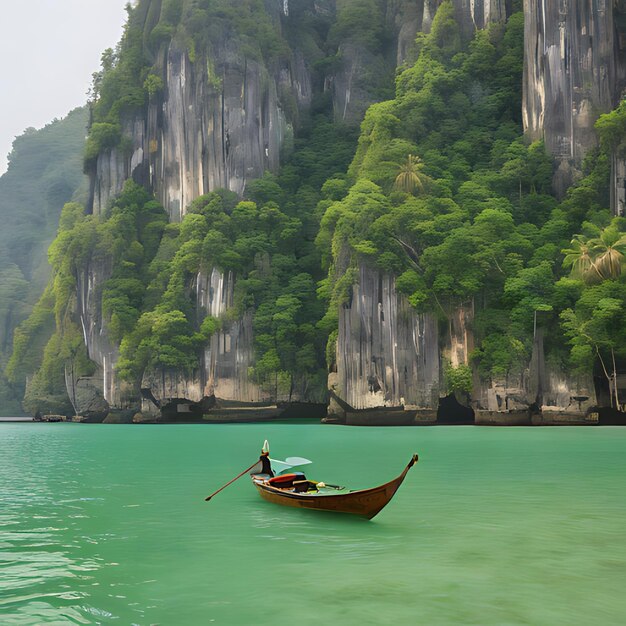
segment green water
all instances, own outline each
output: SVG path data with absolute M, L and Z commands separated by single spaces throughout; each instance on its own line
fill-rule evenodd
M 624 624 L 626 620 L 626 428 L 494 428 L 456 427 L 367 429 L 311 424 L 148 426 L 114 426 L 59 424 L 1 424 L 0 429 L 0 624 L 282 625 L 546 624 Z M 285 508 L 262 501 L 245 477 L 205 504 L 204 497 L 253 462 L 265 437 L 269 439 L 275 459 L 298 454 L 315 460 L 308 476 L 357 488 L 379 484 L 397 475 L 415 450 L 421 458 L 389 506 L 373 521 Z

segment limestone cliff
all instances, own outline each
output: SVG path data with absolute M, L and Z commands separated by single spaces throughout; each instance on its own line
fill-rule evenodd
M 280 151 L 288 147 L 298 116 L 310 106 L 317 85 L 312 63 L 325 55 L 320 49 L 304 53 L 298 41 L 292 42 L 290 56 L 269 64 L 243 53 L 235 39 L 213 39 L 208 53 L 194 58 L 179 37 L 172 40 L 158 53 L 153 71 L 163 79 L 163 90 L 151 95 L 145 110 L 122 116 L 122 133 L 127 145 L 101 152 L 92 171 L 92 211 L 102 212 L 129 176 L 154 191 L 174 221 L 181 220 L 189 203 L 204 193 L 223 186 L 242 195 L 248 181 L 278 168 Z M 432 315 L 416 315 L 404 298 L 396 294 L 393 279 L 361 267 L 361 280 L 355 287 L 352 305 L 341 310 L 339 327 L 338 362 L 340 394 L 355 407 L 408 404 L 436 410 L 440 375 L 437 323 Z M 350 30 L 344 30 L 336 52 L 341 62 L 325 76 L 321 88 L 331 95 L 336 119 L 356 124 L 390 79 L 395 65 L 408 60 L 416 33 L 428 31 L 441 0 L 385 2 L 374 35 L 375 43 L 366 43 Z M 185 397 L 196 402 L 213 393 L 224 398 L 250 401 L 263 399 L 260 390 L 246 380 L 248 369 L 253 363 L 252 321 L 249 314 L 215 335 L 205 350 L 202 367 L 192 377 L 175 372 L 146 374 L 142 383 L 157 399 Z M 88 295 L 94 290 L 84 287 L 81 308 L 89 354 L 104 371 L 105 398 L 115 406 L 121 404 L 114 385 L 117 350 L 107 339 L 107 331 Z M 235 277 L 214 271 L 209 275 L 198 275 L 195 288 L 199 311 L 219 318 L 231 304 Z M 466 34 L 506 18 L 510 5 L 502 0 L 455 0 L 457 16 Z M 330 20 L 343 9 L 332 2 L 271 5 L 271 17 L 279 33 L 289 39 L 290 31 L 305 12 Z M 445 353 L 455 362 L 467 363 L 469 351 L 462 316 L 452 324 Z M 137 10 L 144 32 L 149 33 L 163 16 L 160 3 L 141 3 Z M 95 284 L 107 278 L 87 271 L 84 284 Z M 392 34 L 393 44 L 384 46 L 384 37 Z M 296 110 L 285 105 L 294 101 Z
M 392 94 L 393 67 L 409 59 L 416 32 L 430 30 L 434 14 L 443 0 L 422 0 L 378 3 L 380 18 L 366 39 L 341 26 L 341 4 L 331 1 L 292 3 L 266 1 L 265 7 L 283 51 L 271 57 L 251 53 L 237 36 L 213 34 L 206 49 L 196 52 L 182 26 L 165 42 L 147 49 L 152 56 L 150 71 L 162 84 L 150 92 L 144 106 L 120 113 L 122 142 L 101 150 L 91 167 L 91 211 L 102 214 L 129 177 L 154 192 L 174 221 L 180 221 L 194 198 L 221 187 L 243 195 L 249 182 L 267 171 L 277 172 L 300 123 L 317 98 L 330 98 L 334 119 L 356 125 L 370 104 Z M 598 0 L 598 6 L 579 0 L 552 3 L 525 0 L 524 124 L 530 139 L 543 138 L 559 164 L 554 184 L 561 195 L 572 180 L 586 152 L 597 143 L 593 124 L 599 113 L 613 108 L 621 95 L 626 73 L 623 57 L 622 15 L 626 15 L 624 3 Z M 411 405 L 435 410 L 443 390 L 441 364 L 468 365 L 474 344 L 471 306 L 461 306 L 449 316 L 447 332 L 440 332 L 433 314 L 418 314 L 395 288 L 394 276 L 360 265 L 350 300 L 339 311 L 337 355 L 337 393 L 355 407 Z M 211 338 L 196 372 L 146 372 L 142 384 L 159 401 L 180 396 L 196 402 L 210 395 L 241 401 L 260 401 L 268 398 L 247 376 L 254 363 L 252 311 L 227 321 Z M 532 362 L 504 379 L 476 384 L 473 400 L 478 409 L 497 411 L 523 408 L 537 402 L 561 410 L 583 410 L 594 399 L 589 380 L 579 384 L 546 364 L 540 344 L 535 345 Z M 78 309 L 89 354 L 101 369 L 105 400 L 120 408 L 130 403 L 114 375 L 119 350 L 109 339 L 97 300 L 98 288 L 108 277 L 107 268 L 87 267 L 79 278 Z M 206 315 L 223 319 L 232 305 L 236 275 L 214 269 L 197 274 L 193 289 L 199 322 Z M 506 19 L 514 4 L 508 0 L 453 0 L 462 32 L 468 39 L 475 30 Z M 166 5 L 147 1 L 139 3 L 135 14 L 148 41 L 163 18 Z M 613 195 L 616 211 L 624 197 L 625 162 L 616 154 L 613 165 Z M 323 38 L 300 37 L 303 17 L 323 23 Z
M 217 188 L 226 188 L 242 195 L 247 182 L 279 167 L 281 150 L 288 150 L 300 115 L 307 111 L 316 92 L 325 92 L 331 97 L 336 118 L 357 125 L 368 106 L 390 92 L 396 61 L 405 59 L 417 31 L 428 29 L 434 12 L 442 0 L 384 2 L 386 14 L 381 13 L 379 41 L 372 44 L 352 37 L 348 29 L 339 43 L 329 71 L 323 76 L 314 64 L 323 60 L 334 45 L 332 41 L 317 41 L 308 33 L 298 39 L 302 22 L 314 19 L 331 27 L 337 10 L 334 0 L 298 3 L 268 2 L 266 9 L 273 22 L 277 39 L 288 47 L 287 52 L 268 61 L 246 51 L 240 39 L 222 34 L 213 38 L 206 53 L 191 53 L 186 37 L 176 37 L 159 49 L 152 71 L 163 80 L 163 89 L 152 96 L 145 110 L 123 114 L 121 122 L 124 146 L 105 149 L 99 155 L 91 171 L 91 211 L 99 214 L 121 190 L 124 181 L 130 177 L 153 190 L 174 220 L 180 220 L 192 199 Z M 135 10 L 136 25 L 149 35 L 161 18 L 161 3 L 144 1 Z
M 512 4 L 511 0 L 455 0 L 455 4 L 457 8 L 457 12 L 466 31 L 471 33 L 472 30 L 485 28 L 490 24 L 503 22 L 511 14 L 512 8 Z
M 557 166 L 554 182 L 556 191 L 561 196 L 576 177 L 586 153 L 598 143 L 593 126 L 599 115 L 613 109 L 618 103 L 626 86 L 626 5 L 623 1 L 601 0 L 592 3 L 582 0 L 562 0 L 558 2 L 546 2 L 539 0 L 525 0 L 525 58 L 523 120 L 529 137 L 533 140 L 543 138 L 548 149 L 556 158 Z M 624 165 L 616 161 L 614 165 L 614 210 L 624 211 L 619 206 L 619 200 L 623 199 Z
M 395 65 L 409 57 L 416 32 L 429 30 L 435 13 L 442 0 L 409 1 L 381 3 L 380 24 L 376 25 L 374 43 L 359 38 L 345 27 L 340 40 L 333 41 L 333 24 L 343 7 L 333 1 L 293 3 L 269 2 L 265 6 L 278 38 L 289 46 L 288 52 L 270 59 L 247 52 L 238 36 L 213 35 L 206 50 L 196 53 L 185 35 L 185 17 L 178 34 L 155 50 L 145 45 L 155 59 L 150 72 L 161 79 L 163 87 L 151 93 L 143 108 L 122 112 L 120 117 L 122 144 L 101 150 L 91 167 L 91 212 L 102 214 L 129 178 L 154 191 L 173 221 L 181 221 L 190 202 L 215 188 L 226 188 L 243 195 L 248 181 L 278 170 L 281 154 L 288 152 L 300 117 L 305 116 L 315 96 L 330 95 L 336 120 L 358 125 L 368 105 L 390 93 Z M 155 398 L 186 397 L 195 401 L 213 393 L 222 398 L 250 401 L 266 399 L 258 388 L 247 380 L 248 370 L 253 364 L 252 318 L 250 312 L 217 333 L 206 348 L 201 368 L 191 376 L 175 372 L 147 372 L 141 387 L 151 388 Z M 79 315 L 83 323 L 88 351 L 101 370 L 105 398 L 113 406 L 124 406 L 115 372 L 119 349 L 110 340 L 96 300 L 97 286 L 109 277 L 103 268 L 86 268 L 80 280 Z M 399 366 L 392 358 L 392 364 L 383 366 L 394 389 L 386 403 L 404 401 L 430 407 L 434 399 L 438 366 L 429 374 L 417 373 L 419 366 L 402 365 L 403 375 L 395 371 Z M 198 275 L 195 290 L 199 310 L 218 317 L 231 305 L 235 276 L 214 271 L 208 275 Z M 504 15 L 503 2 L 470 2 L 457 0 L 458 8 L 470 31 Z M 134 12 L 134 27 L 142 30 L 147 43 L 164 16 L 165 6 L 158 2 L 140 2 Z M 308 19 L 327 24 L 330 33 L 325 43 L 308 36 L 298 38 L 302 22 Z M 336 44 L 335 61 L 323 77 L 315 64 L 333 50 Z M 423 337 L 425 330 L 415 331 L 399 324 L 400 337 Z M 395 305 L 402 320 L 411 315 L 407 302 L 400 300 Z M 399 383 L 401 376 L 407 380 L 422 377 L 428 384 L 428 391 L 419 390 L 415 382 Z M 435 324 L 428 317 L 418 323 L 434 332 Z M 364 283 L 364 298 L 372 297 Z M 418 354 L 425 353 L 416 343 Z M 382 348 L 381 338 L 375 352 Z
M 250 402 L 266 400 L 260 388 L 249 379 L 249 370 L 254 362 L 254 351 L 252 321 L 252 315 L 249 310 L 240 318 L 225 322 L 220 330 L 214 334 L 205 349 L 203 357 L 203 365 L 205 386 L 203 395 L 208 396 L 214 395 L 223 399 Z M 225 274 L 214 269 L 208 275 L 198 274 L 196 285 L 196 295 L 199 320 L 208 315 L 221 320 L 233 305 L 234 286 L 235 278 L 232 272 Z
M 124 386 L 116 379 L 115 365 L 119 357 L 118 347 L 110 340 L 107 326 L 103 318 L 100 297 L 100 287 L 110 276 L 111 270 L 108 264 L 91 263 L 77 276 L 77 308 L 76 315 L 83 332 L 83 336 L 89 357 L 97 366 L 97 374 L 92 381 L 94 386 L 109 405 L 119 408 L 127 408 L 137 404 L 137 398 L 132 395 L 123 393 Z M 80 381 L 71 381 L 68 385 L 68 391 L 72 399 L 71 387 Z M 84 406 L 76 406 L 77 412 L 81 410 Z
M 328 77 L 327 82 L 332 92 L 335 118 L 357 124 L 362 118 L 369 105 L 376 100 L 376 92 L 391 86 L 380 80 L 380 76 L 411 59 L 411 52 L 417 32 L 429 33 L 433 18 L 443 0 L 404 0 L 400 2 L 386 2 L 386 14 L 371 18 L 386 21 L 389 33 L 394 37 L 394 44 L 390 52 L 395 54 L 382 55 L 348 38 L 339 45 L 338 54 L 342 61 L 340 69 L 332 76 Z M 502 0 L 454 0 L 457 16 L 467 37 L 472 36 L 476 29 L 486 28 L 490 23 L 503 21 L 511 13 L 510 1 Z
M 92 179 L 93 213 L 101 213 L 113 197 L 120 193 L 124 181 L 130 177 L 154 190 L 173 220 L 180 221 L 189 203 L 200 195 L 217 188 L 226 188 L 241 194 L 247 181 L 262 176 L 264 171 L 277 171 L 280 152 L 293 133 L 293 120 L 288 118 L 279 100 L 279 91 L 291 95 L 303 106 L 310 102 L 311 94 L 310 76 L 295 54 L 293 66 L 277 68 L 273 75 L 258 61 L 244 58 L 228 41 L 214 52 L 216 58 L 191 62 L 187 52 L 173 43 L 169 46 L 160 65 L 165 85 L 163 94 L 151 99 L 148 110 L 123 121 L 123 134 L 133 144 L 130 155 L 114 148 L 99 155 Z
M 437 319 L 431 314 L 418 314 L 401 294 L 396 293 L 394 277 L 361 265 L 359 273 L 358 283 L 353 286 L 351 299 L 340 310 L 337 349 L 337 394 L 355 408 L 386 406 L 413 405 L 423 409 L 437 409 L 439 395 L 440 363 Z
M 556 190 L 561 195 L 568 186 L 587 151 L 598 143 L 593 125 L 600 113 L 613 109 L 619 100 L 624 83 L 623 39 L 620 33 L 622 3 L 603 3 L 596 9 L 586 2 L 527 3 L 525 17 L 524 121 L 528 135 L 532 140 L 544 138 L 548 148 L 557 158 Z M 445 361 L 454 367 L 471 364 L 470 356 L 474 347 L 473 306 L 461 306 L 446 317 L 447 330 L 438 336 L 436 324 L 429 325 L 417 315 L 401 315 L 403 299 L 395 292 L 393 279 L 361 267 L 349 302 L 340 310 L 337 355 L 337 375 L 331 377 L 333 388 L 357 408 L 408 403 L 431 408 L 437 406 L 438 396 L 445 393 L 439 364 Z M 529 408 L 543 411 L 547 421 L 558 422 L 560 418 L 581 419 L 597 400 L 591 373 L 586 376 L 567 375 L 544 355 L 542 329 L 536 330 L 532 356 L 504 376 L 481 380 L 475 372 L 471 402 L 475 409 L 484 412 L 524 412 L 530 422 Z M 462 28 L 480 28 L 487 22 L 505 18 L 509 3 L 490 3 L 456 2 L 456 16 L 463 15 Z M 624 195 L 623 159 L 613 155 L 613 187 L 614 209 L 621 214 Z M 430 3 L 421 3 L 411 16 L 415 23 L 426 23 Z M 407 330 L 422 333 L 424 328 L 427 350 L 407 338 Z M 401 344 L 405 349 L 400 358 L 395 351 Z M 429 355 L 424 369 L 423 354 Z M 425 400 L 434 389 L 433 400 Z

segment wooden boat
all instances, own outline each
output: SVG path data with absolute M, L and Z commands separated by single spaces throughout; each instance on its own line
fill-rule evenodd
M 273 503 L 292 507 L 351 514 L 371 519 L 381 511 L 390 501 L 404 480 L 409 470 L 419 459 L 416 453 L 398 477 L 380 486 L 368 489 L 342 492 L 333 490 L 322 483 L 306 480 L 303 474 L 282 474 L 270 479 L 268 474 L 252 474 L 252 480 L 254 485 L 263 499 Z

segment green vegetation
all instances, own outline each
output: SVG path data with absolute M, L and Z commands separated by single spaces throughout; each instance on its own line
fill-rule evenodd
M 111 340 L 120 345 L 119 375 L 137 388 L 145 369 L 176 369 L 190 373 L 200 366 L 201 350 L 212 334 L 225 329 L 247 312 L 253 313 L 256 358 L 252 376 L 272 396 L 290 397 L 294 392 L 311 399 L 321 398 L 325 385 L 324 351 L 325 331 L 316 325 L 324 310 L 316 295 L 316 281 L 321 278 L 319 256 L 313 241 L 318 228 L 315 208 L 322 195 L 319 188 L 330 172 L 345 170 L 355 143 L 355 132 L 318 116 L 296 141 L 297 150 L 277 177 L 269 175 L 249 185 L 249 200 L 240 201 L 230 192 L 218 191 L 196 199 L 180 224 L 168 224 L 164 210 L 140 187 L 129 181 L 109 211 L 104 216 L 84 215 L 81 205 L 67 204 L 61 216 L 58 236 L 48 252 L 53 271 L 52 285 L 38 306 L 38 313 L 19 329 L 9 370 L 11 380 L 33 377 L 26 396 L 29 410 L 38 408 L 36 400 L 63 395 L 63 365 L 71 354 L 76 374 L 88 373 L 89 367 L 75 341 L 79 331 L 75 317 L 77 284 L 90 268 L 108 268 L 100 278 L 102 282 L 97 295 Z M 198 272 L 210 273 L 213 268 L 237 276 L 234 306 L 217 319 L 197 315 L 193 288 Z M 52 322 L 56 329 L 41 358 L 41 337 Z
M 49 259 L 53 274 L 50 286 L 44 293 L 29 319 L 16 330 L 13 353 L 6 371 L 10 382 L 16 384 L 25 378 L 31 379 L 26 389 L 24 405 L 32 414 L 51 404 L 64 413 L 70 410 L 65 387 L 65 369 L 69 365 L 76 376 L 93 374 L 94 368 L 86 353 L 81 323 L 77 316 L 77 296 L 79 284 L 85 279 L 90 268 L 101 278 L 100 292 L 102 312 L 113 341 L 118 342 L 135 326 L 142 310 L 149 275 L 147 270 L 158 249 L 167 221 L 165 212 L 142 187 L 128 180 L 122 193 L 105 216 L 85 215 L 82 205 L 75 203 L 65 204 L 60 218 L 58 236 L 49 248 Z M 42 341 L 46 347 L 41 354 Z
M 46 259 L 46 251 L 55 234 L 62 205 L 81 189 L 84 194 L 84 178 L 81 171 L 81 159 L 88 116 L 86 108 L 73 110 L 65 119 L 54 121 L 40 130 L 28 129 L 15 140 L 9 159 L 9 169 L 0 179 L 0 218 L 2 225 L 0 232 L 0 410 L 5 414 L 21 414 L 20 401 L 24 392 L 23 383 L 9 383 L 2 373 L 10 355 L 14 328 L 28 317 L 46 285 L 50 272 Z
M 262 0 L 200 0 L 190 5 L 183 20 L 185 29 L 191 38 L 196 52 L 212 52 L 214 44 L 233 37 L 237 40 L 239 53 L 249 58 L 270 61 L 290 57 L 290 49 L 281 34 L 280 27 L 273 22 Z
M 143 48 L 143 33 L 139 13 L 133 10 L 127 5 L 128 18 L 122 38 L 115 50 L 107 48 L 101 58 L 101 70 L 93 75 L 92 89 L 90 94 L 93 120 L 90 135 L 93 131 L 93 126 L 97 124 L 107 125 L 103 131 L 108 143 L 113 141 L 113 133 L 110 127 L 115 128 L 119 126 L 121 115 L 125 112 L 132 111 L 145 104 L 146 92 L 143 88 L 144 82 L 148 77 L 150 64 Z M 103 148 L 112 147 L 106 144 Z
M 547 342 L 548 356 L 567 368 L 573 366 L 563 345 L 573 326 L 559 324 L 559 312 L 568 307 L 581 285 L 573 286 L 573 279 L 561 279 L 562 250 L 585 219 L 595 230 L 594 240 L 575 238 L 567 262 L 603 277 L 617 279 L 622 260 L 623 219 L 600 232 L 607 225 L 608 150 L 624 135 L 623 108 L 598 120 L 604 150 L 588 157 L 585 176 L 560 204 L 551 194 L 552 163 L 541 143 L 525 143 L 520 123 L 523 13 L 514 14 L 505 26 L 495 24 L 465 45 L 450 2 L 442 3 L 429 34 L 418 36 L 419 55 L 414 65 L 397 74 L 395 99 L 371 106 L 364 121 L 357 154 L 349 170 L 351 188 L 326 207 L 317 241 L 329 276 L 321 291 L 330 304 L 325 319 L 328 329 L 335 327 L 337 305 L 347 298 L 360 262 L 397 275 L 397 287 L 417 310 L 438 312 L 446 329 L 448 320 L 457 308 L 471 302 L 475 311 L 473 329 L 477 345 L 471 360 L 483 379 L 503 379 L 528 367 L 537 317 L 551 328 Z M 462 372 L 446 371 L 448 388 L 466 391 L 472 380 Z M 583 255 L 586 249 L 594 249 L 594 262 Z M 587 359 L 588 372 L 594 359 Z
M 447 364 L 444 368 L 445 390 L 448 394 L 458 394 L 467 395 L 471 393 L 473 385 L 472 378 L 472 371 L 469 366 L 462 364 L 454 368 L 453 366 Z
M 164 211 L 145 190 L 130 181 L 104 216 L 85 215 L 81 206 L 70 202 L 62 212 L 58 236 L 49 250 L 54 279 L 29 318 L 15 334 L 14 353 L 6 371 L 11 385 L 29 377 L 25 404 L 34 412 L 46 397 L 63 406 L 66 367 L 79 374 L 91 372 L 76 314 L 77 288 L 89 270 L 100 279 L 95 293 L 111 340 L 121 347 L 117 373 L 137 389 L 145 370 L 178 370 L 189 374 L 201 366 L 206 343 L 241 319 L 253 320 L 255 357 L 250 376 L 273 398 L 322 399 L 326 385 L 326 368 L 334 365 L 339 306 L 349 301 L 362 263 L 395 276 L 397 289 L 417 311 L 437 313 L 443 337 L 460 307 L 472 306 L 475 349 L 468 364 L 443 366 L 445 391 L 464 397 L 477 379 L 500 382 L 527 369 L 539 325 L 544 328 L 546 357 L 565 371 L 590 373 L 596 363 L 607 380 L 613 405 L 620 405 L 616 382 L 619 361 L 626 358 L 626 273 L 622 272 L 626 253 L 626 220 L 609 216 L 608 183 L 611 151 L 626 153 L 626 104 L 597 120 L 601 146 L 587 157 L 582 177 L 561 202 L 551 192 L 553 165 L 541 142 L 528 143 L 521 132 L 521 98 L 524 18 L 521 11 L 467 40 L 456 20 L 452 1 L 443 1 L 428 33 L 417 36 L 413 61 L 397 70 L 393 94 L 387 93 L 390 75 L 384 71 L 389 43 L 382 3 L 375 0 L 339 1 L 336 20 L 291 2 L 298 18 L 284 29 L 261 0 L 165 0 L 161 3 L 140 2 L 132 11 L 119 49 L 103 54 L 102 71 L 94 77 L 93 119 L 84 157 L 88 170 L 101 153 L 124 144 L 123 129 L 129 116 L 161 98 L 165 88 L 161 64 L 166 43 L 187 47 L 191 62 L 205 64 L 209 86 L 222 89 L 214 50 L 226 41 L 235 42 L 237 53 L 265 68 L 290 64 L 294 41 L 316 72 L 311 111 L 299 110 L 289 89 L 280 94 L 281 105 L 296 128 L 293 150 L 283 156 L 281 170 L 249 183 L 243 199 L 221 189 L 193 201 L 180 224 L 168 224 Z M 374 59 L 369 70 L 378 76 L 359 78 L 390 99 L 370 107 L 359 132 L 333 121 L 331 104 L 322 87 L 325 78 L 342 66 L 339 44 L 358 46 Z M 234 303 L 214 318 L 197 309 L 195 291 L 198 275 L 208 276 L 214 269 L 235 278 Z M 25 277 L 11 265 L 1 270 L 8 291 L 25 298 Z
M 215 332 L 228 330 L 233 321 L 240 319 L 248 312 L 252 313 L 255 344 L 255 365 L 250 375 L 271 397 L 290 397 L 294 394 L 314 400 L 323 398 L 326 374 L 324 364 L 325 329 L 317 324 L 323 313 L 323 305 L 316 297 L 316 283 L 321 277 L 319 255 L 313 242 L 318 228 L 316 206 L 321 197 L 320 186 L 330 172 L 345 170 L 354 145 L 355 133 L 318 115 L 296 141 L 296 150 L 277 177 L 269 175 L 250 184 L 247 193 L 250 199 L 239 202 L 232 192 L 219 191 L 201 197 L 192 203 L 180 225 L 169 224 L 147 274 L 150 278 L 145 302 L 148 306 L 132 331 L 125 334 L 121 341 L 120 376 L 135 383 L 147 368 L 176 368 L 189 372 L 198 368 L 201 348 Z M 233 307 L 218 318 L 197 316 L 192 286 L 199 271 L 208 274 L 214 269 L 237 276 Z

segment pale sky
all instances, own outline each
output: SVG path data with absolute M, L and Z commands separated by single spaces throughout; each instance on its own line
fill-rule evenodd
M 10 151 L 13 140 L 29 127 L 41 128 L 54 119 L 63 117 L 71 110 L 86 103 L 92 73 L 100 68 L 100 57 L 105 48 L 114 47 L 120 39 L 126 16 L 125 6 L 128 0 L 0 0 L 0 175 L 7 169 L 6 157 Z

